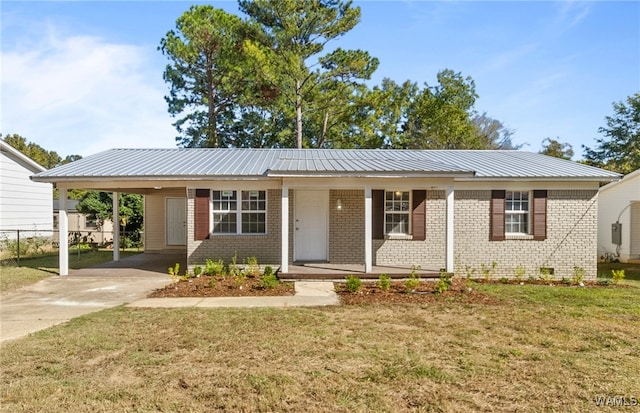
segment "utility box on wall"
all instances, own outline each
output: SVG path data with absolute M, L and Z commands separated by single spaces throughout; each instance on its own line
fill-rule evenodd
M 611 229 L 611 241 L 613 244 L 620 245 L 622 244 L 622 224 L 617 222 L 612 224 Z

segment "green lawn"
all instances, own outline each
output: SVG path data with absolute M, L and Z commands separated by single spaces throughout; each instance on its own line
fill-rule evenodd
M 38 281 L 47 277 L 58 274 L 58 255 L 47 255 L 35 258 L 24 258 L 20 260 L 20 268 L 13 265 L 8 265 L 0 267 L 0 293 L 4 293 Z M 69 269 L 76 269 L 85 268 L 113 260 L 113 250 L 98 250 L 96 251 L 85 251 L 79 254 L 73 250 L 69 255 Z M 121 251 L 121 258 L 138 253 L 137 251 Z
M 77 318 L 68 323 L 2 345 L 0 400 L 3 411 L 92 412 L 96 411 L 161 412 L 237 411 L 404 412 L 521 411 L 546 412 L 622 411 L 618 408 L 597 407 L 594 398 L 602 396 L 640 397 L 640 289 L 625 287 L 590 288 L 506 285 L 477 285 L 473 286 L 499 299 L 499 305 L 462 304 L 441 299 L 428 305 L 346 306 L 310 309 L 135 309 L 120 307 Z
M 633 280 L 640 281 L 640 264 L 609 263 L 598 263 L 598 278 L 611 278 L 611 270 L 625 270 L 625 279 L 629 280 Z

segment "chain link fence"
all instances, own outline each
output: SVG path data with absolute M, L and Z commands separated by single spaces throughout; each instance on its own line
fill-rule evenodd
M 67 240 L 60 240 L 59 229 L 34 229 L 30 230 L 20 229 L 1 229 L 0 234 L 0 266 L 20 266 L 22 261 L 34 258 L 51 255 L 58 255 L 60 242 L 66 242 L 69 249 L 69 254 L 78 254 L 99 249 L 113 249 L 113 231 L 94 230 L 69 231 Z M 143 231 L 120 231 L 120 246 L 121 250 L 133 248 L 143 249 Z

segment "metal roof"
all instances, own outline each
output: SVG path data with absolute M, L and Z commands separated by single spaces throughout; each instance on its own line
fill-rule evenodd
M 111 149 L 40 173 L 34 176 L 35 181 L 54 182 L 66 180 L 115 179 L 197 179 L 219 177 L 241 177 L 321 176 L 445 176 L 470 179 L 576 179 L 598 181 L 611 181 L 621 178 L 618 174 L 574 162 L 523 151 L 489 150 L 398 150 L 364 149 L 343 150 L 335 149 L 309 149 L 179 148 L 175 149 Z

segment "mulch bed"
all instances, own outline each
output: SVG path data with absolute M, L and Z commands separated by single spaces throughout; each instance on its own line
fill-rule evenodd
M 179 297 L 227 297 L 250 296 L 281 296 L 294 295 L 294 284 L 291 282 L 279 282 L 277 286 L 273 288 L 263 288 L 261 278 L 247 276 L 241 284 L 236 281 L 236 279 L 230 276 L 224 277 L 203 275 L 174 283 L 153 292 L 147 297 L 152 298 Z M 213 285 L 209 284 L 213 278 L 215 281 Z
M 421 281 L 418 287 L 413 290 L 408 291 L 403 281 L 393 281 L 389 289 L 384 291 L 378 287 L 376 282 L 363 282 L 359 292 L 349 292 L 344 283 L 334 283 L 335 289 L 340 298 L 341 303 L 348 305 L 373 304 L 389 304 L 451 302 L 466 304 L 478 304 L 497 305 L 501 302 L 489 295 L 467 286 L 464 280 L 454 279 L 449 289 L 442 293 L 436 293 L 435 289 L 436 281 Z

